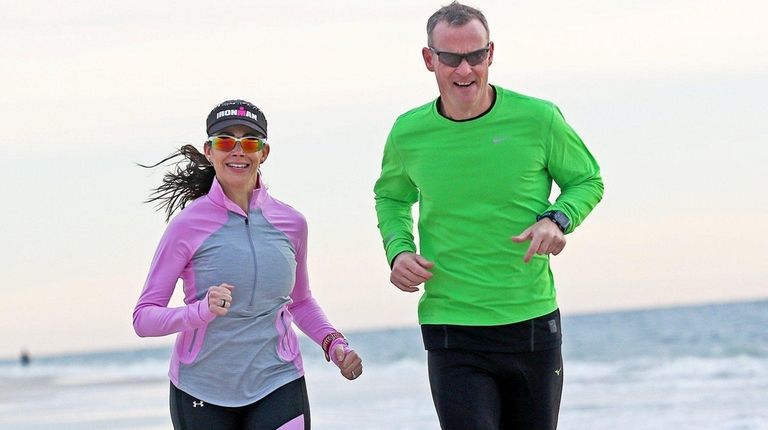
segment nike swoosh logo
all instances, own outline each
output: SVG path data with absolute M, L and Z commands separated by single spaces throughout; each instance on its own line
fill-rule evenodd
M 562 371 L 562 367 L 560 368 L 556 370 L 555 369 L 555 374 L 559 376 L 560 376 L 560 374 Z

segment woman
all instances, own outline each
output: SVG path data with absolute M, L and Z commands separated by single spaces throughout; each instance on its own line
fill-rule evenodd
M 256 106 L 242 100 L 230 100 L 216 106 L 207 118 L 207 139 L 203 155 L 190 145 L 152 167 L 179 156 L 185 157 L 174 172 L 169 172 L 150 199 L 165 209 L 168 220 L 177 209 L 183 209 L 169 224 L 155 254 L 144 288 L 133 314 L 134 326 L 138 336 L 161 336 L 178 333 L 170 364 L 170 402 L 173 425 L 177 429 L 310 429 L 309 407 L 297 337 L 291 326 L 293 322 L 324 350 L 326 359 L 334 361 L 345 378 L 352 380 L 362 373 L 362 360 L 348 345 L 344 337 L 329 322 L 309 290 L 306 263 L 307 226 L 304 217 L 294 209 L 270 196 L 263 183 L 259 168 L 269 156 L 266 118 Z M 182 279 L 186 306 L 169 309 L 168 304 L 178 279 Z

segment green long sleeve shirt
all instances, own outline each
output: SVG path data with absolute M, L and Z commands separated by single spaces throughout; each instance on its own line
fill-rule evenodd
M 560 210 L 571 220 L 566 234 L 577 228 L 603 196 L 603 186 L 599 166 L 579 137 L 565 121 L 557 107 L 549 102 L 526 96 L 495 86 L 496 99 L 491 109 L 482 116 L 466 121 L 453 121 L 439 115 L 436 100 L 403 114 L 396 120 L 385 145 L 381 174 L 374 187 L 379 227 L 389 263 L 402 251 L 417 252 L 413 234 L 412 205 L 418 201 L 420 254 L 436 264 L 419 303 L 420 324 L 499 325 L 523 321 L 549 313 L 557 308 L 556 294 L 548 256 L 535 255 L 527 265 L 522 259 L 530 243 L 513 243 L 510 238 L 535 223 L 537 215 L 549 210 Z M 561 191 L 554 204 L 549 201 L 553 180 Z

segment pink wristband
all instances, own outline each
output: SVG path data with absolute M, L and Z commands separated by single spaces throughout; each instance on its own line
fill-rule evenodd
M 351 350 L 348 346 L 348 341 L 344 338 L 334 339 L 329 348 L 329 353 L 330 359 L 337 367 L 340 363 L 335 354 L 335 350 L 337 345 L 343 345 L 344 359 L 350 350 Z
M 330 361 L 329 351 L 331 350 L 331 347 L 337 340 L 342 339 L 343 341 L 344 337 L 343 334 L 339 332 L 332 332 L 325 336 L 322 342 L 321 346 L 324 352 L 326 361 Z

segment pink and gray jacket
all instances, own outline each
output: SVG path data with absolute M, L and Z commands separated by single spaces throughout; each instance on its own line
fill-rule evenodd
M 253 403 L 283 385 L 302 376 L 304 372 L 296 334 L 292 328 L 292 321 L 318 345 L 327 334 L 336 331 L 312 296 L 309 288 L 306 264 L 307 224 L 303 216 L 293 208 L 271 197 L 263 186 L 254 190 L 247 214 L 225 195 L 216 178 L 208 194 L 192 202 L 170 222 L 157 248 L 145 285 L 133 314 L 134 329 L 139 336 L 161 336 L 178 333 L 171 359 L 169 375 L 173 384 L 190 395 L 217 405 L 235 407 Z M 207 289 L 223 283 L 234 286 L 232 303 L 226 316 L 218 317 L 208 309 Z M 182 279 L 186 306 L 167 308 L 178 278 Z

